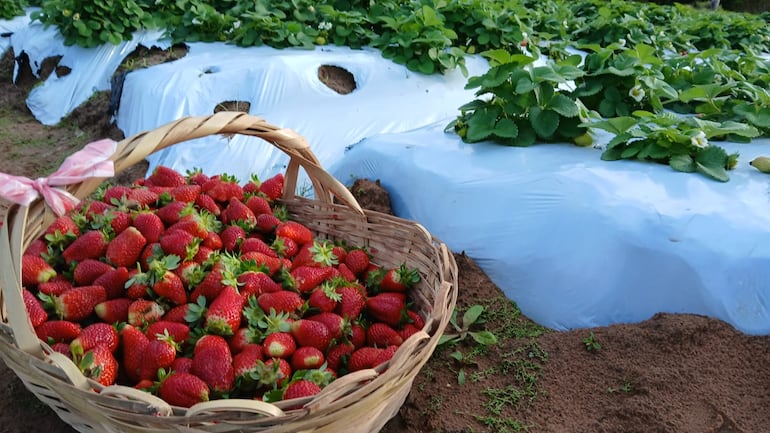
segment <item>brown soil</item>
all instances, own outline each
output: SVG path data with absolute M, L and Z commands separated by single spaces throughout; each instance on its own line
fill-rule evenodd
M 382 432 L 504 432 L 508 431 L 629 433 L 634 432 L 751 433 L 770 432 L 770 337 L 747 337 L 719 320 L 693 315 L 658 314 L 645 322 L 563 332 L 548 331 L 534 324 L 515 307 L 468 256 L 456 252 L 460 278 L 458 308 L 461 312 L 476 304 L 486 306 L 485 321 L 470 330 L 486 329 L 496 334 L 499 344 L 486 346 L 474 343 L 470 336 L 458 343 L 440 346 L 416 378 L 410 394 L 399 414 L 388 423 Z M 16 86 L 11 81 L 13 58 L 9 53 L 0 62 L 0 154 L 0 172 L 36 177 L 52 171 L 67 156 L 93 139 L 123 137 L 110 121 L 107 93 L 93 98 L 56 127 L 42 126 L 33 119 L 23 102 L 35 80 L 27 75 Z M 13 373 L 0 362 L 0 433 L 24 433 L 34 431 L 61 433 L 75 431 L 29 393 Z M 376 182 L 360 181 L 351 189 L 365 207 L 390 212 L 388 195 Z M 135 178 L 144 174 L 146 167 L 140 164 L 126 177 Z

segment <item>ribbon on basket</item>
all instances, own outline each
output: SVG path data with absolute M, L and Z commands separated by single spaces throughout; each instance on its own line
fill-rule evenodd
M 117 148 L 117 143 L 109 139 L 103 139 L 88 144 L 81 150 L 67 157 L 57 171 L 47 177 L 43 177 L 33 180 L 20 176 L 16 176 L 0 173 L 0 197 L 21 205 L 27 206 L 41 195 L 52 210 L 60 216 L 71 210 L 79 203 L 79 199 L 65 190 L 56 187 L 78 183 L 92 177 L 111 177 L 115 174 L 113 161 L 109 159 L 115 152 Z

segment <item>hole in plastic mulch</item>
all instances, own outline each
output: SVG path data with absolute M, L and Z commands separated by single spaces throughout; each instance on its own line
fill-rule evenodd
M 354 75 L 346 69 L 332 65 L 321 65 L 318 69 L 318 79 L 325 84 L 325 85 L 339 94 L 346 95 L 352 92 L 356 89 L 356 83 Z

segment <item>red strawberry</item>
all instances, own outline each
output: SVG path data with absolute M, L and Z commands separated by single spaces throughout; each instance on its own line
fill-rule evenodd
M 160 217 L 155 213 L 143 211 L 136 214 L 133 219 L 133 225 L 144 237 L 148 243 L 158 242 L 165 228 L 164 224 Z
M 272 308 L 277 312 L 285 312 L 291 314 L 297 311 L 305 303 L 297 292 L 292 292 L 283 290 L 278 292 L 263 293 L 257 298 L 258 306 L 268 313 Z
M 166 166 L 158 165 L 153 170 L 146 180 L 146 184 L 149 184 L 157 186 L 161 186 L 174 187 L 186 184 L 187 180 L 184 176 L 175 170 Z
M 56 315 L 61 319 L 77 322 L 86 318 L 92 314 L 96 305 L 102 302 L 106 301 L 106 290 L 101 286 L 92 285 L 90 286 L 84 286 L 74 287 L 58 296 L 51 299 L 52 304 Z
M 168 230 L 162 234 L 159 242 L 161 247 L 166 255 L 175 255 L 183 260 L 191 259 L 197 251 L 201 239 L 195 237 L 187 231 L 176 229 L 174 230 Z
M 280 237 L 280 236 L 275 238 L 274 242 L 271 244 L 271 248 L 281 257 L 292 259 L 299 251 L 299 247 L 295 241 L 289 238 Z
M 354 319 L 358 317 L 366 305 L 366 299 L 360 287 L 356 286 L 344 286 L 337 289 L 337 292 L 340 294 L 341 298 L 335 312 L 348 319 Z
M 267 383 L 263 380 L 262 383 L 272 385 L 273 383 L 279 387 L 281 386 L 291 378 L 292 372 L 289 362 L 283 358 L 271 358 L 264 363 L 264 369 L 268 371 L 272 371 L 273 380 Z
M 231 198 L 226 208 L 221 212 L 220 217 L 224 224 L 233 224 L 237 223 L 242 226 L 251 227 L 256 224 L 256 217 L 249 207 L 241 201 L 235 198 Z
M 148 189 L 142 188 L 132 188 L 129 192 L 127 196 L 128 200 L 135 201 L 138 205 L 151 207 L 153 205 L 157 202 L 159 198 L 159 194 Z
M 114 384 L 117 377 L 118 367 L 118 362 L 110 349 L 103 345 L 98 345 L 88 351 L 79 359 L 78 366 L 81 371 L 85 376 L 97 381 L 104 386 L 108 386 Z
M 375 367 L 381 364 L 390 360 L 395 354 L 399 347 L 395 345 L 393 346 L 389 346 L 385 348 L 375 360 Z
M 262 293 L 276 292 L 282 290 L 281 285 L 276 282 L 269 276 L 263 272 L 253 271 L 247 271 L 240 274 L 237 279 L 241 295 L 245 300 L 251 295 L 259 297 Z
M 261 214 L 272 214 L 272 209 L 268 201 L 262 197 L 256 195 L 252 195 L 247 199 L 245 203 L 247 207 L 251 210 L 255 217 Z
M 350 332 L 350 325 L 348 320 L 337 314 L 330 312 L 324 312 L 307 317 L 308 320 L 324 323 L 323 324 L 328 328 L 333 339 L 340 339 L 346 334 Z
M 173 322 L 161 319 L 150 324 L 145 331 L 145 335 L 150 339 L 156 339 L 160 335 L 169 335 L 173 341 L 180 344 L 184 343 L 190 336 L 190 328 L 187 324 L 178 322 Z
M 265 213 L 256 215 L 256 226 L 261 232 L 265 233 L 269 233 L 273 232 L 278 225 L 282 221 L 273 214 L 271 213 Z
M 367 269 L 370 263 L 370 258 L 367 252 L 361 249 L 353 249 L 347 253 L 345 260 L 346 266 L 357 276 L 362 275 Z
M 207 384 L 200 378 L 192 374 L 183 372 L 175 372 L 165 378 L 161 384 L 159 391 L 159 396 L 168 403 L 172 405 L 188 408 L 198 403 L 209 401 L 209 389 Z
M 96 221 L 99 215 L 102 215 L 109 210 L 114 208 L 114 206 L 103 202 L 95 201 L 90 201 L 85 207 L 85 216 L 88 221 Z
M 191 260 L 199 264 L 203 264 L 211 259 L 212 255 L 216 252 L 212 249 L 204 245 L 199 245 L 198 250 Z
M 202 379 L 209 387 L 212 393 L 219 396 L 229 393 L 233 388 L 235 379 L 232 356 L 229 348 L 225 341 L 225 344 L 208 347 L 197 351 L 193 356 L 192 361 L 191 372 Z
M 220 237 L 222 241 L 223 247 L 226 251 L 237 251 L 241 242 L 246 238 L 246 234 L 245 230 L 241 227 L 236 225 L 229 225 L 224 228 L 220 234 Z
M 233 365 L 236 381 L 241 381 L 248 380 L 248 375 L 255 371 L 259 361 L 264 360 L 263 350 L 262 346 L 258 344 L 248 344 L 237 354 L 233 358 Z
M 407 323 L 402 326 L 402 328 L 397 331 L 402 340 L 405 341 L 410 337 L 415 334 L 422 329 L 417 327 L 411 323 Z
M 205 276 L 205 270 L 200 264 L 191 260 L 182 262 L 178 267 L 176 267 L 173 271 L 180 279 L 185 287 L 193 287 L 198 285 L 202 281 Z
M 240 244 L 240 253 L 259 252 L 267 255 L 273 257 L 279 257 L 275 250 L 263 240 L 255 237 L 249 237 L 242 240 Z
M 290 273 L 291 278 L 286 282 L 302 293 L 308 293 L 317 287 L 331 276 L 333 271 L 333 267 L 313 267 L 303 266 L 293 269 Z
M 182 373 L 190 373 L 192 366 L 192 358 L 187 357 L 177 356 L 172 364 L 171 369 L 173 372 Z
M 338 265 L 339 261 L 334 254 L 334 247 L 329 241 L 315 241 L 302 246 L 293 259 L 292 270 L 302 266 L 319 267 L 328 267 Z
M 63 342 L 68 344 L 80 334 L 81 330 L 81 326 L 77 323 L 71 321 L 61 320 L 50 320 L 41 324 L 34 329 L 39 339 L 48 342 Z
M 203 209 L 216 216 L 218 216 L 221 214 L 221 210 L 219 206 L 213 198 L 207 194 L 200 193 L 196 199 L 194 203 L 199 209 Z
M 214 300 L 209 307 L 206 314 L 205 327 L 208 332 L 220 335 L 232 335 L 240 326 L 244 300 L 235 288 L 231 286 L 226 286 Z
M 412 310 L 408 310 L 407 313 L 408 316 L 411 324 L 412 324 L 418 329 L 423 329 L 425 325 L 424 319 L 416 312 Z
M 47 263 L 42 257 L 34 255 L 28 255 L 24 254 L 21 259 L 22 263 L 22 285 L 26 286 L 30 286 L 49 281 L 52 278 L 57 275 L 57 273 L 50 264 Z
M 396 330 L 384 323 L 378 322 L 371 324 L 367 330 L 367 345 L 384 348 L 388 346 L 400 346 L 403 342 L 403 340 Z
M 191 184 L 202 185 L 209 181 L 210 177 L 204 173 L 202 171 L 200 168 L 194 168 L 194 169 L 186 171 L 187 179 L 187 183 Z
M 72 359 L 72 354 L 70 351 L 69 344 L 61 342 L 58 342 L 50 345 L 53 351 L 56 352 L 60 353 Z
M 48 318 L 48 315 L 44 308 L 42 303 L 37 299 L 33 293 L 26 289 L 22 289 L 23 299 L 25 306 L 33 328 L 38 326 L 45 322 Z
M 202 185 L 202 192 L 208 194 L 216 201 L 220 203 L 227 203 L 231 198 L 235 198 L 238 200 L 243 200 L 244 193 L 242 187 L 237 182 L 235 178 L 227 175 L 213 176 L 209 181 Z
M 160 200 L 166 200 L 170 197 L 169 193 L 173 187 L 159 186 L 152 185 L 145 184 L 147 185 L 143 185 L 146 189 L 158 195 Z
M 76 239 L 61 253 L 67 264 L 73 261 L 81 261 L 88 258 L 98 259 L 99 257 L 103 256 L 107 248 L 107 241 L 103 232 L 99 230 L 93 230 L 84 233 Z
M 355 274 L 349 269 L 345 263 L 341 263 L 337 268 L 341 277 L 347 281 L 349 282 L 353 282 L 357 280 L 357 278 Z
M 194 203 L 197 199 L 200 194 L 201 190 L 201 185 L 190 184 L 190 185 L 185 184 L 175 187 L 169 191 L 169 195 L 171 196 L 174 201 L 179 201 L 183 202 Z
M 337 258 L 338 264 L 344 264 L 346 260 L 347 254 L 347 253 L 344 247 L 338 245 L 334 245 L 336 246 L 333 246 L 332 251 L 333 255 Z
M 46 254 L 50 254 L 51 252 L 48 247 L 48 244 L 43 239 L 39 238 L 32 241 L 23 254 L 26 255 L 30 255 L 35 256 L 42 257 Z
M 315 347 L 322 351 L 326 351 L 331 343 L 332 336 L 328 327 L 322 322 L 304 319 L 293 321 L 291 327 L 291 334 L 297 342 L 299 346 L 304 346 Z
M 305 346 L 303 347 L 299 347 L 293 354 L 291 358 L 291 365 L 293 370 L 306 370 L 319 368 L 324 364 L 325 360 L 323 352 L 317 348 L 309 346 Z
M 132 224 L 132 219 L 131 215 L 127 212 L 113 209 L 105 213 L 105 219 L 109 224 L 115 234 L 119 234 L 121 233 Z
M 375 367 L 378 358 L 384 349 L 373 347 L 363 347 L 354 351 L 350 356 L 347 367 L 349 372 L 352 372 Z
M 162 316 L 161 320 L 166 322 L 187 323 L 185 318 L 189 311 L 189 307 L 194 304 L 188 303 L 183 305 L 178 305 L 170 309 Z
M 406 307 L 406 298 L 404 294 L 399 292 L 383 292 L 375 296 L 369 297 L 366 302 L 366 311 L 374 318 L 394 327 L 396 327 L 409 320 Z
M 195 342 L 193 356 L 204 350 L 211 348 L 220 348 L 223 346 L 227 346 L 229 349 L 229 344 L 227 340 L 223 337 L 218 335 L 210 334 L 205 334 Z
M 263 346 L 264 354 L 269 357 L 280 358 L 289 358 L 295 351 L 297 347 L 296 342 L 292 334 L 285 332 L 276 332 L 267 336 L 263 342 Z
M 148 297 L 149 283 L 149 274 L 140 272 L 138 268 L 129 270 L 129 279 L 126 284 L 125 296 L 131 299 L 136 300 L 142 299 Z
M 215 263 L 210 272 L 205 276 L 201 282 L 192 292 L 188 298 L 192 301 L 197 302 L 197 299 L 201 296 L 205 297 L 208 302 L 213 301 L 224 288 L 226 283 L 230 283 L 226 278 L 225 273 L 229 272 L 222 261 Z
M 311 294 L 308 300 L 308 307 L 315 308 L 322 312 L 329 312 L 334 311 L 342 297 L 337 291 L 333 284 L 325 283 L 316 288 Z
M 350 326 L 349 341 L 357 348 L 363 347 L 366 342 L 366 330 L 362 324 L 358 323 L 352 323 Z
M 115 237 L 108 245 L 106 251 L 106 257 L 108 261 L 116 266 L 121 266 L 130 267 L 135 265 L 139 258 L 147 242 L 147 240 L 137 228 L 132 226 L 126 229 Z
M 128 312 L 128 324 L 138 327 L 142 327 L 160 319 L 165 313 L 163 307 L 154 301 L 143 299 L 137 299 L 130 304 Z
M 119 332 L 121 338 L 122 350 L 122 361 L 121 365 L 127 377 L 133 382 L 137 382 L 139 379 L 143 355 L 146 348 L 150 341 L 142 331 L 138 328 L 129 324 L 125 324 Z
M 155 380 L 158 376 L 158 370 L 162 368 L 165 369 L 170 367 L 175 360 L 178 349 L 178 344 L 167 334 L 149 338 L 150 341 L 143 352 L 142 361 L 139 372 L 139 376 L 140 380 L 144 379 Z
M 175 201 L 159 208 L 156 212 L 157 216 L 161 219 L 163 223 L 169 226 L 179 221 L 182 215 L 182 211 L 186 208 L 188 204 L 184 202 L 179 201 Z
M 313 233 L 307 226 L 295 221 L 285 221 L 280 223 L 279 223 L 275 230 L 276 237 L 277 236 L 289 238 L 295 241 L 299 245 L 313 242 Z
M 412 287 L 420 281 L 420 277 L 419 270 L 415 268 L 409 268 L 403 263 L 399 268 L 389 268 L 384 275 L 380 283 L 380 289 L 384 291 L 398 292 L 402 292 Z
M 170 270 L 166 270 L 151 286 L 153 292 L 158 296 L 168 301 L 173 305 L 182 305 L 187 303 L 187 292 L 181 278 Z
M 222 225 L 215 215 L 208 212 L 199 212 L 192 210 L 188 213 L 188 208 L 184 209 L 183 214 L 177 222 L 168 227 L 167 231 L 178 230 L 183 230 L 204 241 L 208 236 L 210 232 L 215 232 L 220 230 Z
M 76 236 L 80 236 L 80 230 L 78 226 L 70 215 L 66 214 L 56 218 L 52 224 L 44 231 L 44 236 L 49 235 L 55 235 L 57 231 L 62 235 L 66 235 L 67 233 L 71 233 Z
M 106 323 L 113 324 L 128 321 L 128 314 L 129 306 L 134 301 L 128 298 L 121 297 L 107 300 L 98 304 L 94 307 L 94 311 L 101 320 Z
M 99 276 L 92 282 L 95 285 L 99 285 L 104 287 L 106 291 L 108 299 L 115 299 L 123 296 L 125 291 L 125 284 L 130 278 L 128 269 L 123 266 L 111 269 Z
M 93 284 L 96 279 L 106 273 L 114 269 L 112 266 L 108 264 L 95 259 L 85 259 L 77 264 L 73 272 L 73 278 L 75 283 L 81 286 Z
M 285 390 L 283 395 L 283 399 L 286 400 L 297 398 L 309 397 L 317 394 L 321 392 L 321 387 L 312 381 L 301 379 L 290 383 Z
M 44 283 L 38 284 L 38 290 L 40 293 L 52 296 L 57 296 L 72 288 L 72 282 L 65 280 L 59 280 L 55 278 Z
M 327 352 L 326 361 L 327 367 L 335 371 L 339 371 L 347 366 L 347 361 L 356 348 L 353 344 L 345 342 L 332 346 Z
M 233 354 L 236 354 L 242 351 L 244 347 L 259 342 L 259 336 L 255 329 L 250 328 L 247 326 L 243 326 L 235 330 L 232 336 L 227 340 Z
M 284 261 L 277 257 L 273 257 L 256 251 L 252 251 L 241 255 L 241 259 L 244 261 L 254 261 L 255 265 L 263 265 L 267 268 L 266 272 L 270 275 L 274 274 L 281 268 L 285 265 Z
M 155 259 L 162 258 L 165 254 L 159 242 L 154 242 L 146 245 L 141 254 L 139 260 L 139 264 L 142 269 L 148 269 L 151 262 Z M 136 268 L 132 269 L 136 271 Z
M 259 191 L 264 194 L 270 200 L 275 200 L 279 198 L 283 195 L 284 183 L 284 176 L 281 172 L 262 182 L 259 187 Z
M 83 328 L 79 336 L 70 343 L 70 350 L 73 355 L 79 356 L 99 345 L 105 345 L 112 353 L 117 350 L 119 342 L 119 336 L 117 330 L 110 324 L 100 322 L 96 322 Z

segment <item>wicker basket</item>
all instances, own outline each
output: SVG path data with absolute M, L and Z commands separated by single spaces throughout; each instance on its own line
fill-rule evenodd
M 305 140 L 295 132 L 270 125 L 265 120 L 242 113 L 222 112 L 210 116 L 184 118 L 119 142 L 113 158 L 117 174 L 151 154 L 173 144 L 213 134 L 240 134 L 259 137 L 286 153 L 290 160 L 285 176 L 285 193 L 281 201 L 288 209 L 293 218 L 310 226 L 318 237 L 345 239 L 354 244 L 368 247 L 374 256 L 374 262 L 384 266 L 395 266 L 406 260 L 409 265 L 420 269 L 422 280 L 410 293 L 420 314 L 426 319 L 425 328 L 406 341 L 391 360 L 375 369 L 358 371 L 339 378 L 314 397 L 269 404 L 253 400 L 217 400 L 199 404 L 188 409 L 170 406 L 161 399 L 126 386 L 105 387 L 83 376 L 68 358 L 53 351 L 36 337 L 22 300 L 20 256 L 31 241 L 40 236 L 55 216 L 41 199 L 27 207 L 15 205 L 9 209 L 0 233 L 0 286 L 2 290 L 0 321 L 0 351 L 4 360 L 31 392 L 56 412 L 59 417 L 80 432 L 137 432 L 376 432 L 397 413 L 410 390 L 414 377 L 432 354 L 449 319 L 457 298 L 457 266 L 447 247 L 416 223 L 379 213 L 363 210 L 345 187 L 322 169 Z M 295 196 L 300 166 L 312 181 L 316 200 Z M 80 199 L 87 197 L 105 179 L 91 179 L 66 188 Z M 335 198 L 344 204 L 334 204 Z

